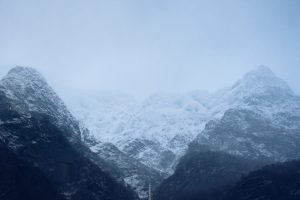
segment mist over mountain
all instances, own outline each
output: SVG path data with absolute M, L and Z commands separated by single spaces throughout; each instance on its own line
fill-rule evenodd
M 72 98 L 69 93 L 66 102 L 72 112 L 91 132 L 96 141 L 105 141 L 113 143 L 119 150 L 142 163 L 168 175 L 172 175 L 181 157 L 191 151 L 220 151 L 232 155 L 245 157 L 258 163 L 253 166 L 260 166 L 268 163 L 298 158 L 299 147 L 299 111 L 298 113 L 300 103 L 299 98 L 290 88 L 287 83 L 278 77 L 268 68 L 268 67 L 262 66 L 248 73 L 233 85 L 211 94 L 206 92 L 196 91 L 179 94 L 161 93 L 155 93 L 140 101 L 123 94 L 111 94 L 103 93 L 83 95 L 79 92 Z M 95 149 L 100 147 L 95 141 Z
M 0 101 L 1 105 L 0 126 L 0 143 L 3 150 L 1 157 L 7 164 L 1 166 L 3 181 L 0 185 L 0 194 L 12 199 L 20 198 L 9 191 L 16 190 L 29 199 L 41 198 L 45 195 L 54 199 L 147 199 L 149 195 L 149 184 L 151 184 L 155 199 L 189 200 L 196 199 L 219 200 L 244 197 L 246 193 L 242 184 L 250 180 L 252 175 L 266 173 L 262 167 L 274 163 L 300 159 L 300 97 L 295 94 L 285 81 L 279 78 L 268 67 L 261 67 L 247 74 L 231 86 L 213 93 L 194 91 L 179 94 L 163 93 L 155 93 L 140 101 L 124 93 L 110 92 L 97 93 L 85 92 L 67 92 L 60 98 L 36 69 L 24 67 L 14 67 L 0 82 Z M 288 196 L 290 191 L 298 187 L 298 181 L 285 187 L 282 196 L 293 199 L 295 195 Z M 271 178 L 278 180 L 276 187 L 290 174 L 275 173 Z M 293 164 L 281 164 L 275 170 L 283 170 Z M 40 184 L 39 190 L 35 192 L 30 190 L 32 184 Z M 33 176 L 22 175 L 21 170 L 26 171 Z M 10 177 L 18 180 L 7 184 Z M 262 189 L 251 186 L 254 191 Z M 29 184 L 23 187 L 24 181 Z M 273 194 L 266 192 L 266 196 Z M 47 193 L 45 188 L 50 188 Z
M 244 1 L 194 0 L 190 1 L 158 0 L 145 1 L 137 0 L 122 0 L 112 1 L 90 0 L 86 1 L 74 0 L 0 0 L 0 200 L 300 200 L 300 55 L 300 0 Z

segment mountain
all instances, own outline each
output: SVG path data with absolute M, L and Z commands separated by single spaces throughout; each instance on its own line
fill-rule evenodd
M 37 174 L 40 171 L 47 180 L 52 183 L 50 188 L 54 188 L 67 199 L 72 199 L 76 200 L 85 199 L 138 199 L 130 188 L 126 187 L 109 175 L 108 172 L 104 172 L 100 167 L 113 168 L 88 149 L 82 141 L 84 139 L 79 125 L 76 119 L 72 116 L 63 103 L 41 75 L 35 70 L 31 68 L 17 67 L 11 70 L 0 82 L 0 140 L 2 145 L 14 154 L 19 159 L 27 163 L 30 168 L 37 169 Z
M 199 194 L 203 195 L 202 191 L 209 188 L 207 199 L 221 199 L 223 196 L 211 195 L 218 191 L 225 191 L 223 186 L 230 187 L 238 181 L 238 177 L 267 164 L 300 158 L 300 97 L 294 94 L 285 82 L 279 78 L 269 69 L 265 67 L 260 68 L 247 74 L 240 80 L 232 86 L 213 94 L 209 106 L 212 114 L 215 118 L 206 123 L 205 127 L 190 144 L 185 156 L 180 161 L 178 166 L 186 166 L 183 170 L 179 168 L 171 177 L 164 181 L 158 189 L 157 198 L 162 199 L 175 194 L 180 194 L 182 198 L 177 196 L 173 199 L 199 199 Z M 223 162 L 216 163 L 208 170 L 202 169 L 216 159 L 215 154 L 227 155 Z M 224 185 L 213 185 L 215 186 L 201 184 L 205 176 L 209 180 L 218 180 L 214 182 Z M 245 168 L 241 167 L 245 161 L 255 164 L 249 168 Z M 231 174 L 232 182 L 227 181 L 224 175 Z M 208 158 L 205 160 L 201 159 L 203 155 Z M 189 190 L 196 191 L 195 195 Z M 235 169 L 235 176 L 231 169 Z M 190 161 L 185 159 L 190 157 Z M 230 161 L 235 158 L 235 162 Z
M 138 162 L 140 166 L 147 166 L 155 172 L 146 175 L 160 181 L 159 174 L 164 173 L 163 177 L 171 175 L 174 171 L 181 157 L 189 150 L 219 151 L 235 155 L 245 156 L 251 159 L 262 158 L 262 163 L 291 159 L 298 157 L 298 135 L 300 120 L 300 115 L 294 110 L 299 110 L 299 99 L 284 81 L 276 76 L 269 68 L 263 66 L 247 74 L 231 86 L 211 94 L 201 91 L 197 91 L 181 94 L 155 93 L 140 102 L 128 95 L 119 93 L 85 93 L 67 94 L 63 95 L 69 108 L 74 116 L 86 127 L 90 130 L 89 134 L 92 139 L 91 149 L 103 149 L 102 144 L 111 143 L 122 153 L 122 157 L 127 156 L 125 160 L 132 159 Z M 138 185 L 147 185 L 142 178 L 136 178 L 130 183 L 134 188 Z M 107 157 L 104 153 L 98 152 L 98 156 Z M 155 180 L 154 187 L 160 182 Z M 288 148 L 291 143 L 293 148 Z
M 206 124 L 205 128 L 190 145 L 190 149 L 196 150 L 207 149 L 225 152 L 232 154 L 255 159 L 259 158 L 274 161 L 283 161 L 300 157 L 299 151 L 300 137 L 299 133 L 300 129 L 300 97 L 295 95 L 284 81 L 275 76 L 269 69 L 264 67 L 248 74 L 225 92 L 223 91 L 221 96 L 219 96 L 219 102 L 224 102 L 228 108 L 220 119 L 213 120 Z
M 292 91 L 286 83 L 275 75 L 269 68 L 263 66 L 247 74 L 240 80 L 230 87 L 223 89 L 212 94 L 200 91 L 196 91 L 183 94 L 177 94 L 155 93 L 144 100 L 140 102 L 136 100 L 128 95 L 113 93 L 95 94 L 78 93 L 75 95 L 65 95 L 66 102 L 71 111 L 82 123 L 86 127 L 90 130 L 90 135 L 95 138 L 94 143 L 97 147 L 98 141 L 103 141 L 110 142 L 127 155 L 154 169 L 168 174 L 172 174 L 179 159 L 185 154 L 189 144 L 197 137 L 205 137 L 199 141 L 205 141 L 206 133 L 208 131 L 202 132 L 207 124 L 212 120 L 219 120 L 223 119 L 232 112 L 245 111 L 249 113 L 253 112 L 258 115 L 261 115 L 264 120 L 272 121 L 273 125 L 275 124 L 283 126 L 286 124 L 290 127 L 299 125 L 299 116 L 292 111 L 299 108 L 299 99 Z M 292 122 L 289 117 L 293 118 Z M 286 114 L 290 116 L 283 116 Z
M 62 94 L 66 104 L 58 96 L 39 72 L 31 68 L 15 67 L 0 82 L 0 144 L 8 158 L 7 163 L 20 163 L 12 170 L 27 170 L 31 173 L 37 170 L 37 177 L 32 176 L 33 180 L 16 172 L 20 180 L 31 181 L 41 181 L 41 192 L 46 187 L 51 188 L 48 194 L 54 198 L 81 199 L 122 199 L 137 199 L 131 188 L 144 200 L 147 196 L 147 187 L 149 183 L 155 187 L 157 199 L 195 199 L 199 195 L 218 200 L 221 196 L 213 196 L 217 192 L 224 194 L 245 174 L 266 164 L 299 158 L 300 133 L 300 97 L 294 94 L 287 84 L 266 67 L 261 67 L 247 74 L 233 85 L 211 94 L 200 91 L 178 94 L 156 93 L 139 102 L 128 95 L 116 93 L 90 93 Z M 13 174 L 1 173 L 7 180 Z M 14 182 L 12 187 L 16 187 L 22 193 L 20 186 Z M 29 193 L 24 193 L 24 197 L 32 198 Z M 164 178 L 169 176 L 166 180 L 160 185 Z M 8 187 L 3 187 L 4 194 Z
M 52 119 L 55 124 L 60 128 L 64 130 L 65 136 L 72 140 L 76 141 L 81 137 L 81 133 L 78 124 L 77 120 L 73 117 L 66 107 L 61 99 L 57 95 L 44 78 L 39 72 L 32 68 L 18 66 L 11 69 L 5 77 L 1 81 L 1 90 L 4 94 L 10 101 L 11 107 L 18 112 L 26 114 L 29 111 L 41 113 L 47 113 Z

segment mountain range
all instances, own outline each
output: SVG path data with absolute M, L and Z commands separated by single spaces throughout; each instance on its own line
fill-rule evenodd
M 138 101 L 132 97 L 125 94 L 107 93 L 89 94 L 78 92 L 74 95 L 70 94 L 65 95 L 66 103 L 71 111 L 90 131 L 95 140 L 95 147 L 104 141 L 111 143 L 128 156 L 153 169 L 168 176 L 173 173 L 180 159 L 187 151 L 189 145 L 200 149 L 207 145 L 210 150 L 219 150 L 233 154 L 254 157 L 263 156 L 275 161 L 281 161 L 298 157 L 297 140 L 293 137 L 298 137 L 296 133 L 299 129 L 299 111 L 299 97 L 295 95 L 286 82 L 279 78 L 267 67 L 262 66 L 257 69 L 248 73 L 241 79 L 231 86 L 211 94 L 204 91 L 194 91 L 182 94 L 155 93 L 142 101 Z M 276 132 L 279 134 L 269 134 L 264 132 Z M 291 148 L 289 142 L 293 143 Z M 265 140 L 260 140 L 263 136 Z
M 12 177 L 17 177 L 21 182 L 12 182 L 10 188 L 0 181 L 0 194 L 8 199 L 18 199 L 15 193 L 10 192 L 11 188 L 24 195 L 24 199 L 44 199 L 45 194 L 52 199 L 143 199 L 148 198 L 148 185 L 152 184 L 155 194 L 155 199 L 169 200 L 192 199 L 247 199 L 245 195 L 248 187 L 243 184 L 251 181 L 252 176 L 260 177 L 274 168 L 278 170 L 297 165 L 297 162 L 286 162 L 300 157 L 300 97 L 293 92 L 285 81 L 279 78 L 267 67 L 261 67 L 247 74 L 233 85 L 213 93 L 202 91 L 194 91 L 181 94 L 155 93 L 141 101 L 123 93 L 108 93 L 66 92 L 58 96 L 40 73 L 34 69 L 25 67 L 14 67 L 0 82 L 0 133 L 1 160 L 7 162 L 0 174 L 6 182 Z M 23 182 L 27 182 L 29 187 L 41 181 L 37 194 L 20 186 Z M 297 198 L 297 181 L 285 190 L 292 191 L 296 194 L 288 197 Z M 282 174 L 278 172 L 269 177 L 273 179 L 276 175 L 281 181 L 287 173 Z M 251 187 L 253 191 L 258 190 L 262 196 L 263 189 Z M 29 172 L 25 174 L 19 173 L 23 169 Z M 288 163 L 270 165 L 278 162 Z M 271 167 L 261 168 L 267 165 Z

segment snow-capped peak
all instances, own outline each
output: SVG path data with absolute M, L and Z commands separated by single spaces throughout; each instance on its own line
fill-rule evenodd
M 56 121 L 55 123 L 59 126 L 72 126 L 71 128 L 78 136 L 80 133 L 79 128 L 74 126 L 77 125 L 77 121 L 71 114 L 68 110 L 63 102 L 48 83 L 44 77 L 36 70 L 34 68 L 18 66 L 13 68 L 9 71 L 7 75 L 0 80 L 0 90 L 10 99 L 11 105 L 14 109 L 22 113 L 26 113 L 31 111 L 36 112 L 42 113 L 46 113 Z
M 286 91 L 291 92 L 291 90 L 287 83 L 283 80 L 276 76 L 271 69 L 265 66 L 261 66 L 258 68 L 248 73 L 231 88 L 232 89 L 239 87 L 239 88 L 250 92 L 255 92 L 253 91 L 259 92 L 256 90 L 264 90 L 264 91 L 269 88 L 275 88 L 282 89 Z
M 18 99 L 22 101 L 27 104 L 27 106 L 31 107 L 31 103 L 35 107 L 40 106 L 42 102 L 50 100 L 52 104 L 56 106 L 63 105 L 63 103 L 53 90 L 48 84 L 45 78 L 36 70 L 34 68 L 18 66 L 11 69 L 5 77 L 0 81 L 0 85 L 4 87 L 3 90 L 7 93 L 10 98 L 14 99 Z
M 277 77 L 272 71 L 272 70 L 265 66 L 260 66 L 259 68 L 248 73 L 244 77 L 238 81 L 232 86 L 219 91 L 214 94 L 214 98 L 215 100 L 210 103 L 214 106 L 228 104 L 226 105 L 240 104 L 245 99 L 249 97 L 264 95 L 272 93 L 273 94 L 277 92 L 279 94 L 293 94 L 293 92 L 285 81 Z
M 9 83 L 9 82 L 20 83 L 18 84 L 25 86 L 23 87 L 32 85 L 32 83 L 38 83 L 42 86 L 47 86 L 48 84 L 46 80 L 41 73 L 36 70 L 36 69 L 29 67 L 17 66 L 13 68 L 8 72 L 8 73 L 3 79 L 3 81 Z
M 25 73 L 27 75 L 33 76 L 34 74 L 34 76 L 42 78 L 43 77 L 36 69 L 29 67 L 19 66 L 17 66 L 15 67 L 10 70 L 9 69 L 8 75 L 17 75 L 15 74 L 23 75 L 24 77 Z

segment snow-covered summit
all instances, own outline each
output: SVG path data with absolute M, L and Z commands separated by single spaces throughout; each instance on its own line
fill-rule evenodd
M 7 75 L 10 76 L 21 76 L 25 78 L 25 77 L 30 78 L 28 77 L 41 79 L 45 80 L 41 73 L 34 68 L 31 67 L 17 66 L 15 67 L 10 70 L 9 71 Z
M 0 81 L 0 91 L 2 92 L 9 98 L 14 109 L 21 113 L 35 112 L 44 113 L 52 117 L 56 124 L 60 127 L 69 127 L 76 135 L 69 136 L 71 137 L 80 136 L 80 131 L 77 120 L 72 116 L 63 102 L 48 83 L 44 77 L 36 70 L 34 68 L 18 66 L 11 69 L 6 76 L 3 77 Z
M 207 123 L 206 127 L 197 137 L 192 145 L 193 149 L 201 149 L 200 146 L 216 151 L 224 151 L 228 153 L 253 157 L 251 158 L 265 157 L 272 160 L 280 161 L 288 159 L 294 159 L 299 157 L 299 151 L 298 146 L 300 140 L 299 136 L 300 124 L 300 97 L 294 94 L 286 82 L 279 78 L 267 67 L 261 67 L 249 73 L 231 87 L 227 88 L 216 94 L 215 100 L 211 103 L 216 119 Z
M 258 91 L 259 90 L 270 88 L 275 88 L 284 90 L 288 92 L 292 92 L 290 88 L 286 82 L 280 78 L 275 75 L 271 69 L 265 66 L 260 66 L 259 68 L 248 73 L 239 81 L 232 87 L 245 87 L 242 89 L 247 89 L 246 91 L 250 92 L 254 92 L 255 89 L 257 93 Z
M 33 68 L 27 67 L 18 66 L 13 68 L 7 73 L 7 75 L 3 77 L 1 81 L 1 85 L 5 86 L 7 90 L 8 89 L 17 93 L 22 93 L 25 95 L 26 92 L 36 92 L 34 91 L 28 91 L 29 88 L 34 89 L 42 89 L 42 88 L 46 91 L 44 92 L 48 92 L 52 91 L 48 85 L 47 81 L 45 79 L 38 71 Z
M 260 67 L 248 73 L 234 84 L 230 87 L 225 88 L 217 92 L 212 95 L 213 96 L 209 104 L 213 115 L 218 115 L 220 119 L 222 117 L 225 111 L 231 108 L 240 107 L 248 107 L 255 104 L 252 103 L 255 102 L 261 105 L 263 102 L 267 104 L 273 104 L 273 98 L 279 98 L 279 97 L 283 99 L 294 94 L 286 82 L 275 75 L 272 70 L 265 66 L 260 66 Z
M 33 68 L 29 67 L 15 66 L 17 67 L 12 68 L 7 74 L 7 75 L 2 78 L 1 83 L 7 87 L 7 89 L 13 90 L 16 92 L 25 94 L 28 93 L 27 97 L 28 96 L 35 92 L 39 92 L 32 89 L 35 89 L 42 90 L 52 96 L 56 96 L 58 100 L 59 98 L 55 93 L 51 87 L 49 85 L 46 80 L 40 72 Z

